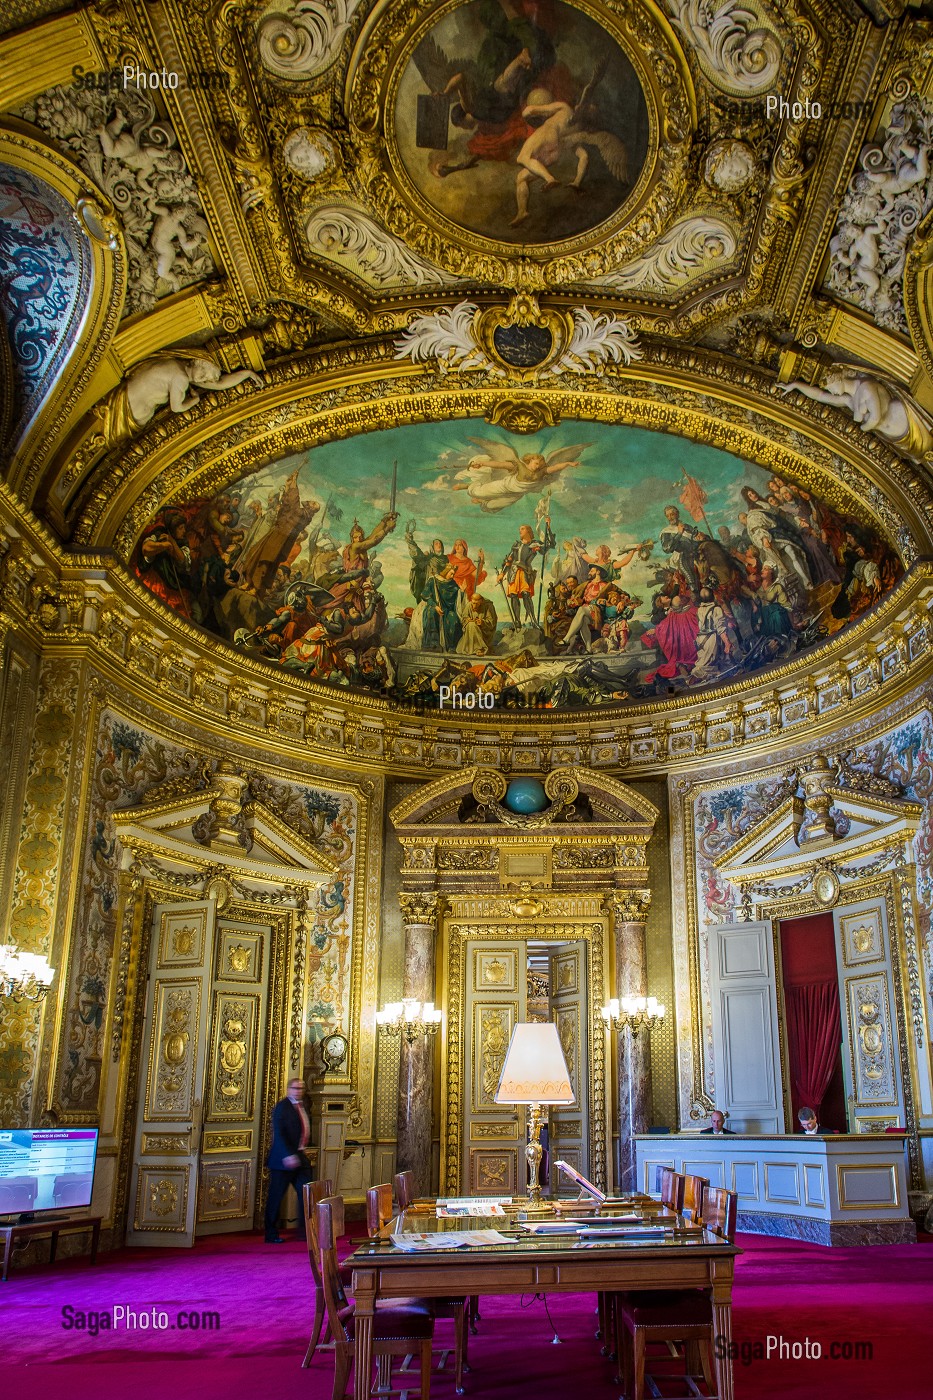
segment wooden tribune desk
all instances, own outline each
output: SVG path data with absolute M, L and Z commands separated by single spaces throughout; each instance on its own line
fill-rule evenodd
M 585 1241 L 573 1236 L 532 1236 L 519 1231 L 511 1220 L 492 1217 L 479 1219 L 445 1218 L 409 1211 L 389 1224 L 378 1238 L 360 1245 L 347 1262 L 352 1267 L 356 1317 L 355 1400 L 368 1400 L 372 1377 L 372 1319 L 377 1298 L 521 1294 L 532 1292 L 586 1292 L 705 1287 L 711 1289 L 713 1302 L 714 1354 L 719 1400 L 732 1400 L 731 1325 L 731 1295 L 735 1256 L 740 1252 L 733 1244 L 708 1233 L 678 1236 L 677 1230 L 663 1240 L 623 1239 Z M 470 1227 L 520 1233 L 522 1237 L 500 1245 L 408 1253 L 394 1248 L 387 1235 L 408 1230 L 425 1233 Z

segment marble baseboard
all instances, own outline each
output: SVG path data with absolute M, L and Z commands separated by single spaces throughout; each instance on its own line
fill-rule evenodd
M 737 1225 L 737 1231 L 795 1239 L 827 1246 L 853 1246 L 916 1243 L 917 1233 L 913 1220 L 832 1222 L 805 1217 L 739 1211 Z

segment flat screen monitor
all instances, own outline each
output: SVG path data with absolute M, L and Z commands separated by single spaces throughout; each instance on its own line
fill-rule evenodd
M 70 1129 L 0 1130 L 0 1215 L 20 1215 L 43 1211 L 75 1209 L 91 1204 L 98 1135 L 98 1130 L 93 1128 Z

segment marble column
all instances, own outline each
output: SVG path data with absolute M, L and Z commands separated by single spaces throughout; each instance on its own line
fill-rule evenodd
M 652 1105 L 650 1031 L 644 1027 L 636 1033 L 625 1027 L 617 1033 L 620 1157 L 619 1191 L 638 1190 L 635 1135 L 647 1131 Z M 629 890 L 612 893 L 609 902 L 613 917 L 617 998 L 647 995 L 647 969 L 645 923 L 650 905 L 650 890 Z
M 434 1036 L 418 1036 L 411 1045 L 401 1037 L 397 1121 L 397 1170 L 409 1170 L 413 1172 L 415 1192 L 419 1195 L 429 1194 L 431 1189 L 431 1155 L 434 1090 Z M 436 892 L 403 892 L 398 895 L 405 929 L 404 954 L 403 999 L 413 998 L 421 1002 L 433 1002 L 435 981 L 435 951 L 439 897 Z

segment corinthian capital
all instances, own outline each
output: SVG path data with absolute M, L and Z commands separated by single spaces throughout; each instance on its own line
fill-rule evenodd
M 407 925 L 412 924 L 435 925 L 439 909 L 440 894 L 435 891 L 401 891 L 398 896 L 403 922 Z
M 626 923 L 644 923 L 647 918 L 651 901 L 651 891 L 647 889 L 627 889 L 614 891 L 607 897 L 607 908 L 611 911 L 615 925 Z

